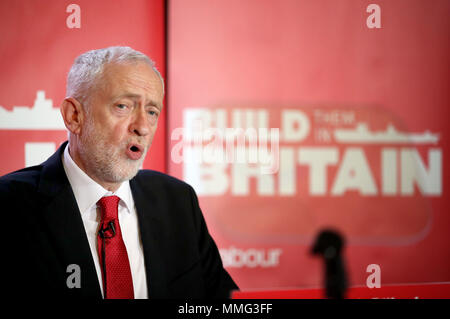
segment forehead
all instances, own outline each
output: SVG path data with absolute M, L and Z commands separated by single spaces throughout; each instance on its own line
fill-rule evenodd
M 163 87 L 160 78 L 150 65 L 141 61 L 135 61 L 137 62 L 112 63 L 105 65 L 102 75 L 99 80 L 103 93 L 107 98 L 113 99 L 118 96 L 126 94 L 131 94 L 140 96 L 144 99 L 157 100 L 162 103 L 163 95 Z

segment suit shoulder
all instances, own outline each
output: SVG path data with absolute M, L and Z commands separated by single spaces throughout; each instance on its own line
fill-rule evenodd
M 143 183 L 149 183 L 160 186 L 172 187 L 187 188 L 193 188 L 189 184 L 179 179 L 174 177 L 157 171 L 151 170 L 140 170 L 138 174 L 137 174 L 135 178 L 138 182 Z
M 0 198 L 2 201 L 6 200 L 11 203 L 14 202 L 18 205 L 21 203 L 23 203 L 26 198 L 31 198 L 33 194 L 37 191 L 40 179 L 42 166 L 34 166 L 15 171 L 0 177 Z M 14 197 L 17 200 L 13 200 Z
M 42 169 L 42 165 L 36 165 L 38 166 L 33 166 L 25 168 L 12 172 L 0 177 L 0 185 L 4 186 L 13 183 L 21 183 L 28 184 L 36 186 L 38 183 L 41 173 Z

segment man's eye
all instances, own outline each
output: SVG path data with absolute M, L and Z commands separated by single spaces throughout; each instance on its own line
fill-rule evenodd
M 120 109 L 124 109 L 128 107 L 124 104 L 119 104 L 116 106 Z
M 148 114 L 152 116 L 156 116 L 157 118 L 158 114 L 156 111 L 148 111 Z

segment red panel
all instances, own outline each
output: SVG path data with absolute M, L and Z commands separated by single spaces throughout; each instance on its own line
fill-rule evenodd
M 67 28 L 66 20 L 73 11 L 65 12 L 70 2 L 55 0 L 44 1 L 30 0 L 19 1 L 9 0 L 0 2 L 0 27 L 2 38 L 0 45 L 0 109 L 12 110 L 14 106 L 25 106 L 32 107 L 38 90 L 45 90 L 45 98 L 52 100 L 56 109 L 65 96 L 65 82 L 66 76 L 74 59 L 83 52 L 113 45 L 126 45 L 149 55 L 155 62 L 163 77 L 165 76 L 165 67 L 164 0 L 149 1 L 143 0 L 94 1 L 82 0 L 74 2 L 81 8 L 81 28 Z M 49 131 L 43 136 L 35 130 L 7 130 L 0 128 L 0 151 L 3 159 L 6 154 L 8 158 L 1 160 L 0 175 L 24 166 L 24 144 L 30 139 L 46 142 L 53 142 L 56 146 L 66 139 L 66 133 L 60 129 Z M 154 139 L 153 145 L 144 167 L 165 171 L 165 109 L 159 121 L 159 128 Z
M 351 284 L 363 284 L 368 275 L 365 268 L 370 264 L 380 264 L 383 284 L 450 281 L 449 195 L 450 175 L 448 167 L 449 137 L 449 23 L 450 3 L 446 1 L 375 1 L 381 9 L 381 29 L 369 29 L 366 23 L 370 1 L 233 0 L 227 1 L 173 0 L 169 8 L 169 137 L 178 129 L 194 123 L 187 119 L 196 110 L 205 128 L 237 128 L 236 119 L 255 123 L 259 111 L 270 128 L 280 128 L 280 168 L 285 169 L 270 176 L 245 178 L 250 168 L 241 169 L 234 162 L 221 165 L 194 162 L 179 161 L 174 158 L 192 150 L 192 145 L 174 135 L 169 144 L 169 173 L 186 180 L 197 190 L 209 227 L 217 240 L 226 266 L 242 288 L 289 287 L 308 287 L 320 285 L 322 274 L 321 262 L 308 254 L 316 233 L 325 226 L 340 229 L 346 237 L 348 246 L 345 252 Z M 366 124 L 371 136 L 381 133 L 390 136 L 390 126 L 398 130 L 397 140 L 342 142 L 333 134 L 339 130 L 357 130 L 359 124 Z M 286 111 L 303 112 L 310 126 L 306 137 L 291 141 L 285 138 L 287 125 L 281 119 Z M 324 159 L 324 154 L 304 164 L 307 147 L 314 150 L 325 147 L 330 163 L 325 171 L 317 168 L 314 175 L 311 167 Z M 438 139 L 412 143 L 409 139 L 426 135 L 427 131 Z M 349 122 L 342 117 L 349 114 Z

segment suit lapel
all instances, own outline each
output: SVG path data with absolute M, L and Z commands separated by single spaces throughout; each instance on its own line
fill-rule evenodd
M 158 205 L 158 200 L 152 191 L 146 188 L 135 179 L 130 180 L 130 185 L 137 211 L 140 234 L 143 246 L 146 272 L 148 292 L 149 292 L 149 298 L 165 298 L 169 297 L 169 292 L 167 286 L 167 279 L 166 277 L 167 271 L 163 256 L 164 248 L 162 240 L 165 237 L 163 233 L 164 229 L 163 224 L 159 216 L 164 214 L 164 208 Z
M 72 190 L 63 168 L 61 157 L 67 142 L 61 146 L 57 152 L 44 163 L 39 188 L 39 192 L 48 198 L 47 203 L 43 210 L 44 219 L 48 227 L 50 238 L 54 245 L 60 266 L 65 274 L 68 265 L 75 264 L 80 267 L 81 277 L 81 289 L 73 288 L 70 292 L 76 294 L 81 293 L 81 297 L 92 297 L 101 298 L 101 292 L 89 244 L 79 210 Z M 71 274 L 67 272 L 67 277 Z

